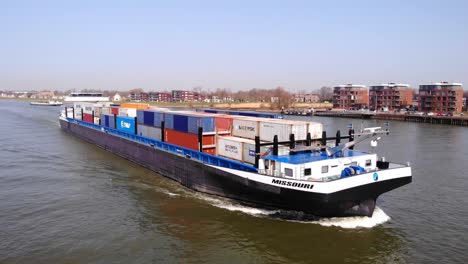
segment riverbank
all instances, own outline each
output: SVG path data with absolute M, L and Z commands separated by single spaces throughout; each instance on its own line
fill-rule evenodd
M 344 118 L 363 119 L 369 119 L 388 120 L 408 122 L 426 123 L 435 124 L 439 124 L 461 126 L 468 126 L 468 116 L 439 116 L 417 115 L 406 114 L 392 113 L 374 113 L 370 112 L 350 111 L 346 112 L 330 111 L 320 111 L 310 114 L 315 116 L 332 117 Z

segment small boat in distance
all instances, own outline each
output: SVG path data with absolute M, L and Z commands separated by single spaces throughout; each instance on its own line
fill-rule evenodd
M 30 102 L 30 105 L 43 106 L 61 106 L 63 103 L 59 101 L 37 101 L 35 102 Z

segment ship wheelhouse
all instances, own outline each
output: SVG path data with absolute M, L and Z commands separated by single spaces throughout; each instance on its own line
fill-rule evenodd
M 364 172 L 370 172 L 376 170 L 377 155 L 353 150 L 345 150 L 332 156 L 328 156 L 324 151 L 316 152 L 307 152 L 297 153 L 293 155 L 268 155 L 261 158 L 259 172 L 271 176 L 297 180 L 312 181 L 326 181 L 340 178 L 343 172 L 347 168 L 359 168 Z

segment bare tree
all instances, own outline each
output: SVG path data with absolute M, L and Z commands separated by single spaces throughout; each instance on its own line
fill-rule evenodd
M 333 89 L 330 87 L 324 86 L 320 88 L 318 92 L 321 101 L 332 101 L 333 95 Z

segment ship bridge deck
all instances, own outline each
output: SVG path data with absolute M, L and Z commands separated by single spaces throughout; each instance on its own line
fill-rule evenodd
M 294 164 L 301 164 L 319 161 L 336 159 L 346 157 L 354 157 L 366 155 L 369 155 L 369 153 L 359 151 L 351 150 L 344 150 L 343 155 L 338 153 L 330 157 L 327 155 L 325 151 L 315 152 L 311 152 L 299 153 L 292 155 L 284 155 L 280 156 L 274 155 L 269 155 L 262 157 L 265 160 L 270 160 L 279 162 L 283 163 Z

